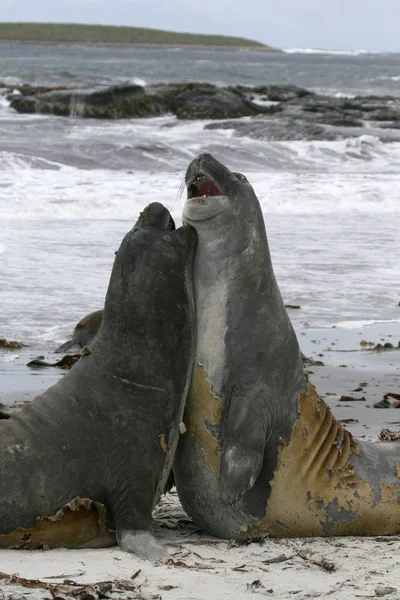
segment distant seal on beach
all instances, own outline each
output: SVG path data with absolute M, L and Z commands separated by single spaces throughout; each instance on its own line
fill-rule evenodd
M 54 351 L 58 353 L 66 352 L 74 347 L 81 349 L 87 346 L 89 346 L 97 334 L 100 328 L 102 322 L 104 310 L 100 309 L 89 314 L 82 318 L 75 327 L 73 332 L 72 339 L 65 342 Z
M 11 415 L 11 411 L 10 407 L 1 403 L 0 404 L 0 419 L 9 419 Z
M 400 533 L 400 445 L 369 443 L 355 440 L 335 419 L 327 406 L 304 376 L 301 353 L 274 276 L 260 204 L 250 184 L 242 174 L 232 172 L 208 154 L 202 154 L 189 165 L 186 175 L 188 198 L 183 211 L 183 221 L 195 227 L 198 237 L 194 268 L 194 282 L 197 328 L 197 341 L 194 372 L 184 418 L 186 433 L 181 437 L 174 467 L 176 485 L 184 508 L 199 526 L 218 537 L 241 539 L 264 534 L 280 537 Z
M 37 518 L 53 515 L 63 507 L 63 511 L 75 510 L 74 499 L 85 498 L 104 505 L 121 548 L 153 560 L 164 553 L 149 533 L 153 508 L 164 488 L 174 458 L 184 406 L 189 386 L 194 353 L 195 328 L 192 269 L 196 238 L 195 231 L 187 225 L 171 233 L 169 229 L 170 213 L 160 203 L 151 203 L 141 214 L 135 226 L 124 238 L 116 256 L 105 301 L 104 317 L 98 334 L 90 349 L 61 380 L 8 420 L 0 421 L 0 546 L 14 545 L 16 527 L 33 528 Z M 82 540 L 78 526 L 72 533 L 72 545 L 91 547 L 100 545 L 97 539 Z M 56 539 L 52 546 L 68 546 L 70 542 Z M 30 537 L 19 535 L 23 542 Z
M 55 353 L 61 353 L 66 352 L 74 348 L 80 350 L 91 344 L 98 332 L 103 318 L 104 308 L 90 313 L 81 319 L 75 327 L 73 332 L 72 339 L 65 342 L 55 350 Z M 168 231 L 176 231 L 175 222 L 170 214 L 168 225 Z

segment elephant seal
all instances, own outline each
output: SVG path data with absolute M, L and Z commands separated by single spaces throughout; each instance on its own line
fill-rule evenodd
M 189 165 L 186 175 L 188 198 L 183 211 L 183 221 L 195 227 L 198 238 L 193 277 L 196 304 L 197 338 L 194 372 L 184 417 L 186 432 L 180 439 L 174 470 L 176 485 L 184 508 L 197 524 L 212 534 L 225 538 L 243 539 L 262 534 L 281 537 L 351 534 L 380 534 L 399 533 L 400 527 L 400 445 L 357 442 L 336 420 L 304 375 L 300 349 L 281 297 L 272 267 L 260 204 L 250 184 L 242 174 L 232 172 L 208 154 L 202 154 Z
M 9 419 L 11 415 L 11 408 L 8 406 L 1 403 L 0 404 L 0 419 Z
M 82 318 L 75 327 L 73 332 L 72 339 L 65 342 L 55 350 L 55 353 L 64 353 L 75 347 L 81 349 L 91 344 L 99 330 L 102 322 L 104 310 L 100 309 L 89 314 Z
M 85 347 L 90 345 L 99 331 L 103 318 L 104 308 L 90 313 L 81 319 L 74 328 L 72 339 L 67 341 L 58 347 L 55 351 L 55 353 L 63 353 L 71 350 L 72 348 L 77 349 L 82 349 Z M 175 223 L 171 215 L 170 215 L 167 227 L 168 231 L 175 231 L 176 228 Z
M 76 498 L 85 498 L 104 505 L 121 548 L 147 558 L 156 558 L 165 553 L 149 533 L 152 511 L 165 485 L 174 458 L 184 406 L 189 387 L 195 347 L 195 326 L 192 269 L 197 233 L 187 225 L 173 232 L 169 232 L 170 213 L 160 203 L 152 203 L 143 211 L 134 227 L 124 238 L 115 258 L 105 302 L 104 317 L 98 334 L 90 349 L 61 380 L 8 420 L 0 421 L 0 545 L 6 545 L 16 527 L 34 527 L 36 518 L 52 515 Z M 98 541 L 88 539 L 84 545 L 98 547 Z

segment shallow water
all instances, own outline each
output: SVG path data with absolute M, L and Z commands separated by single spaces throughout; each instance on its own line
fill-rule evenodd
M 62 44 L 50 45 L 0 43 L 0 80 L 12 83 L 23 82 L 40 85 L 62 85 L 70 87 L 86 85 L 107 85 L 129 81 L 145 83 L 180 81 L 208 81 L 218 84 L 245 84 L 288 83 L 331 94 L 389 94 L 400 95 L 400 54 L 351 52 L 335 53 L 324 52 L 312 53 L 297 52 L 283 53 L 273 53 L 251 50 L 223 50 L 171 48 L 138 48 L 117 46 L 69 45 Z
M 152 119 L 108 121 L 15 114 L 4 96 L 0 96 L 0 334 L 46 348 L 65 340 L 80 317 L 102 305 L 116 248 L 145 205 L 156 200 L 165 203 L 179 224 L 183 203 L 181 183 L 189 161 L 200 152 L 209 151 L 232 169 L 245 173 L 254 187 L 262 205 L 275 270 L 285 303 L 301 305 L 301 309 L 289 313 L 298 331 L 306 322 L 312 327 L 329 327 L 341 321 L 400 320 L 400 238 L 400 143 L 383 143 L 370 134 L 334 142 L 271 142 L 235 136 L 232 130 L 204 130 L 205 121 L 178 121 L 171 116 Z M 141 79 L 151 82 L 162 80 L 206 79 L 217 83 L 267 83 L 286 82 L 340 94 L 355 92 L 400 93 L 400 57 L 395 55 L 336 56 L 332 55 L 270 55 L 262 53 L 188 50 L 166 51 L 145 49 L 18 45 L 0 44 L 0 81 L 74 85 L 96 85 Z
M 301 310 L 288 310 L 292 321 L 299 331 L 306 322 L 312 327 L 328 327 L 343 321 L 352 322 L 400 319 L 399 294 L 399 267 L 398 256 L 395 252 L 398 236 L 397 214 L 359 214 L 351 218 L 346 214 L 297 215 L 264 213 L 274 267 L 283 298 L 287 304 L 300 305 Z M 3 335 L 45 347 L 54 346 L 67 337 L 78 320 L 87 313 L 102 307 L 115 252 L 127 230 L 133 226 L 133 219 L 97 219 L 93 217 L 84 219 L 7 219 L 1 224 L 5 235 L 3 239 L 0 330 Z M 180 215 L 173 204 L 166 202 L 177 221 Z M 138 202 L 132 202 L 131 213 L 136 215 L 141 206 Z

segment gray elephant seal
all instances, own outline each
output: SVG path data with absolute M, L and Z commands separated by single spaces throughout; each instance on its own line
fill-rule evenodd
M 61 345 L 55 350 L 55 353 L 62 353 L 73 350 L 80 350 L 90 345 L 96 336 L 100 328 L 105 310 L 101 309 L 90 313 L 81 319 L 74 328 L 72 338 Z M 167 229 L 170 231 L 176 231 L 175 222 L 170 214 Z
M 186 176 L 188 198 L 183 211 L 183 220 L 196 228 L 198 239 L 194 268 L 194 281 L 197 327 L 197 341 L 194 373 L 184 418 L 186 433 L 180 440 L 174 471 L 178 492 L 185 509 L 202 528 L 220 537 L 241 539 L 256 535 L 295 536 L 398 533 L 400 529 L 400 445 L 358 442 L 337 422 L 324 402 L 305 378 L 298 343 L 285 309 L 273 272 L 261 208 L 252 187 L 243 175 L 232 172 L 207 153 L 190 163 Z
M 61 380 L 8 420 L 0 422 L 0 546 L 6 544 L 7 536 L 18 527 L 34 527 L 37 517 L 53 515 L 63 506 L 77 497 L 90 499 L 105 506 L 120 547 L 146 558 L 158 558 L 163 552 L 149 533 L 152 510 L 164 487 L 174 458 L 184 406 L 189 386 L 194 352 L 195 328 L 192 283 L 192 267 L 196 238 L 195 230 L 188 226 L 169 233 L 170 213 L 160 203 L 152 203 L 142 212 L 136 225 L 124 238 L 116 256 L 105 301 L 104 316 L 100 330 L 91 348 Z M 98 540 L 86 540 L 85 547 L 98 546 Z

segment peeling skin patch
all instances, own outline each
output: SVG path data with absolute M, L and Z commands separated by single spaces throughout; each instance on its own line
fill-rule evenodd
M 53 516 L 38 517 L 36 526 L 29 529 L 20 527 L 7 534 L 0 535 L 0 548 L 27 549 L 73 548 L 83 548 L 87 547 L 96 548 L 112 546 L 116 544 L 115 534 L 106 525 L 106 512 L 103 504 L 87 499 L 76 498 L 63 507 Z
M 281 441 L 278 452 L 278 464 L 271 482 L 271 494 L 266 507 L 266 516 L 260 524 L 251 526 L 250 530 L 253 535 L 270 529 L 270 535 L 277 537 L 323 536 L 330 535 L 378 535 L 400 533 L 400 508 L 397 499 L 400 489 L 400 483 L 392 485 L 383 482 L 379 484 L 380 501 L 375 500 L 376 489 L 354 474 L 354 467 L 349 461 L 351 454 L 361 455 L 360 446 L 333 416 L 325 403 L 318 395 L 314 387 L 309 382 L 307 391 L 300 394 L 298 403 L 299 417 L 293 426 L 291 437 L 288 445 Z M 280 527 L 278 522 L 287 524 L 287 530 Z M 304 438 L 304 428 L 308 428 L 309 436 Z M 313 499 L 309 500 L 309 492 L 312 492 Z
M 161 447 L 164 453 L 166 454 L 167 450 L 167 446 L 164 432 L 160 437 L 160 441 Z
M 204 366 L 197 364 L 194 369 L 192 381 L 186 408 L 185 415 L 186 432 L 184 435 L 186 439 L 191 438 L 195 438 L 196 452 L 198 456 L 204 456 L 204 462 L 207 469 L 215 474 L 218 479 L 219 475 L 221 454 L 221 445 L 217 433 L 221 420 L 222 400 L 212 392 L 210 382 L 207 378 Z

